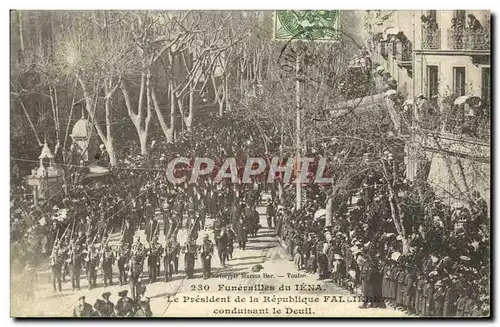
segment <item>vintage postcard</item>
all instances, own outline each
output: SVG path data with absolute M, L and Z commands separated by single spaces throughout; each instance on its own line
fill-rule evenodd
M 275 318 L 377 317 L 401 318 L 490 317 L 490 248 L 491 18 L 489 10 L 221 10 L 85 10 L 10 10 L 10 311 L 12 317 Z

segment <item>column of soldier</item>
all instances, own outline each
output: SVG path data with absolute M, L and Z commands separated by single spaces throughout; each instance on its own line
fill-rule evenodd
M 352 292 L 361 292 L 366 300 L 360 307 L 385 307 L 386 303 L 409 313 L 425 316 L 476 316 L 489 315 L 489 273 L 487 211 L 486 203 L 476 193 L 468 208 L 450 209 L 438 200 L 421 212 L 414 208 L 405 215 L 414 220 L 406 226 L 410 251 L 403 255 L 401 237 L 394 228 L 387 202 L 387 195 L 383 191 L 364 188 L 356 204 L 348 211 L 346 198 L 335 205 L 335 218 L 333 226 L 326 228 L 324 222 L 313 219 L 313 210 L 307 207 L 296 213 L 286 206 L 280 212 L 277 225 L 278 233 L 288 246 L 289 254 L 299 270 L 318 274 L 320 279 L 331 279 L 340 286 L 348 289 Z
M 78 231 L 78 237 L 66 236 L 70 229 L 69 224 L 61 237 L 57 237 L 50 257 L 53 290 L 61 291 L 62 277 L 67 269 L 70 274 L 72 290 L 80 290 L 80 275 L 84 267 L 89 289 L 97 287 L 97 270 L 101 268 L 104 287 L 113 284 L 113 265 L 117 262 L 120 286 L 129 283 L 131 298 L 127 297 L 127 291 L 121 291 L 119 301 L 112 311 L 108 293 L 103 293 L 103 298 L 96 301 L 95 310 L 90 310 L 83 296 L 75 309 L 75 316 L 111 316 L 150 315 L 142 277 L 145 260 L 148 267 L 149 283 L 155 283 L 161 274 L 161 262 L 164 269 L 163 275 L 165 282 L 172 280 L 172 276 L 179 273 L 179 256 L 183 250 L 185 266 L 185 275 L 189 279 L 194 277 L 196 257 L 200 253 L 204 279 L 211 277 L 211 259 L 215 250 L 212 242 L 206 234 L 200 247 L 196 242 L 199 231 L 205 229 L 207 215 L 215 219 L 213 226 L 215 240 L 220 262 L 223 267 L 232 256 L 234 240 L 237 240 L 240 248 L 244 250 L 248 234 L 255 236 L 259 227 L 256 207 L 261 198 L 259 190 L 240 190 L 229 188 L 215 190 L 199 185 L 199 190 L 188 188 L 174 188 L 157 180 L 154 190 L 163 196 L 150 200 L 149 196 L 156 193 L 147 193 L 143 201 L 132 201 L 129 214 L 123 216 L 120 238 L 118 248 L 113 249 L 110 243 L 111 231 L 96 232 L 94 238 L 88 230 L 86 237 L 82 237 L 82 232 Z M 154 219 L 155 205 L 159 205 L 163 220 L 164 247 L 159 243 L 158 238 L 160 224 Z M 183 226 L 188 230 L 186 243 L 182 246 L 177 240 L 177 234 Z M 139 237 L 134 238 L 135 232 L 144 227 L 147 244 L 142 244 Z M 64 244 L 64 239 L 68 239 L 68 245 Z M 187 220 L 183 221 L 185 212 Z M 101 246 L 97 245 L 99 237 Z M 242 195 L 247 193 L 246 200 Z

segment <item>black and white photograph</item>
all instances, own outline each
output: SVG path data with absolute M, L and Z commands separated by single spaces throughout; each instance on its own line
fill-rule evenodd
M 271 10 L 123 10 L 10 10 L 9 71 L 9 154 L 10 318 L 404 318 L 491 318 L 492 272 L 491 208 L 492 26 L 490 10 L 335 10 L 295 10 L 291 8 Z

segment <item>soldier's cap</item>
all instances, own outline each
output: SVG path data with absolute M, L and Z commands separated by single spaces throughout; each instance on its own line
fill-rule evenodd
M 104 298 L 109 298 L 111 294 L 111 292 L 104 292 L 106 293 L 102 293 L 101 296 Z
M 85 296 L 84 294 L 83 296 L 81 296 L 77 299 L 79 300 L 83 300 L 81 299 L 85 300 L 86 297 Z
M 119 292 L 118 295 L 118 296 L 122 297 L 123 296 L 127 296 L 128 292 L 128 290 L 123 290 Z

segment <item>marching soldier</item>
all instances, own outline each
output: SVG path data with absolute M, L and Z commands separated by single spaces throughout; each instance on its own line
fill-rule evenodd
M 85 296 L 81 296 L 78 300 L 78 302 L 76 306 L 73 311 L 73 316 L 76 317 L 92 317 L 93 313 L 93 309 L 91 305 L 86 302 L 85 301 Z
M 237 224 L 237 231 L 236 229 L 238 244 L 240 249 L 245 250 L 246 246 L 247 238 L 247 234 L 245 222 L 244 223 L 243 217 L 240 217 Z
M 114 307 L 114 316 L 117 317 L 130 317 L 133 315 L 134 303 L 133 299 L 127 296 L 128 292 L 127 290 L 124 290 L 118 293 L 119 298 L 120 297 Z
M 203 269 L 203 273 L 204 279 L 207 279 L 211 277 L 211 262 L 214 250 L 214 246 L 212 241 L 209 238 L 206 234 L 203 238 L 203 242 L 201 252 L 202 263 Z
M 196 256 L 198 249 L 198 247 L 195 240 L 192 236 L 193 235 L 189 235 L 187 240 L 185 244 L 185 271 L 187 279 L 191 279 L 193 276 Z
M 96 287 L 97 271 L 99 260 L 99 255 L 96 249 L 94 244 L 91 244 L 87 246 L 87 248 L 85 261 L 86 263 L 86 269 L 87 279 L 89 287 L 89 289 Z
M 74 291 L 75 289 L 80 290 L 80 278 L 82 267 L 82 252 L 80 246 L 73 240 L 70 247 L 69 254 L 69 259 L 71 280 L 72 290 Z
M 118 260 L 119 278 L 120 285 L 125 285 L 127 282 L 127 276 L 128 264 L 130 253 L 130 246 L 127 242 L 121 241 L 119 246 L 117 258 L 118 256 Z
M 228 225 L 226 229 L 227 231 L 228 236 L 227 253 L 227 260 L 229 260 L 233 258 L 234 244 L 236 237 L 234 232 L 231 228 L 231 225 Z
M 170 239 L 165 242 L 165 251 L 164 262 L 165 278 L 165 282 L 168 282 L 169 280 L 172 276 L 174 271 L 173 270 L 173 261 L 174 251 L 173 240 Z
M 177 238 L 176 234 L 173 234 L 171 239 L 172 241 L 172 245 L 171 245 L 173 250 L 172 255 L 172 260 L 175 274 L 177 274 L 179 273 L 178 269 L 179 265 L 178 265 L 181 248 L 180 244 L 177 240 Z
M 109 280 L 109 285 L 113 285 L 112 277 L 113 277 L 112 267 L 114 264 L 115 260 L 115 256 L 112 250 L 110 245 L 105 242 L 104 244 L 103 242 L 103 249 L 101 254 L 102 260 L 102 268 L 103 274 L 104 286 L 107 287 Z
M 148 268 L 150 283 L 152 283 L 156 282 L 156 279 L 159 274 L 160 270 L 159 265 L 160 259 L 163 253 L 163 248 L 161 245 L 158 241 L 158 236 L 154 236 L 152 240 L 152 242 L 149 249 L 148 264 Z
M 196 217 L 196 204 L 194 198 L 195 197 L 189 197 L 188 203 L 187 206 L 187 228 L 191 230 L 191 226 L 194 222 Z
M 203 197 L 199 203 L 199 204 L 198 208 L 200 229 L 205 229 L 206 218 L 207 210 L 206 204 L 204 199 Z
M 62 289 L 61 282 L 62 256 L 62 252 L 60 251 L 59 244 L 59 243 L 56 239 L 50 258 L 50 264 L 52 272 L 52 279 L 53 291 L 56 292 L 56 286 L 57 284 L 57 289 L 60 293 Z
M 273 223 L 275 215 L 275 209 L 271 198 L 268 201 L 268 206 L 267 204 L 266 210 L 267 224 L 269 229 L 273 228 Z
M 180 196 L 177 196 L 177 197 L 173 206 L 174 216 L 175 214 L 175 219 L 181 229 L 183 226 L 183 204 L 182 204 Z
M 143 271 L 143 263 L 145 255 L 145 251 L 144 246 L 140 241 L 140 237 L 136 237 L 136 242 L 132 245 L 131 256 L 129 264 L 129 271 L 131 294 L 133 299 L 136 300 L 138 297 L 138 289 L 140 286 L 141 279 Z

